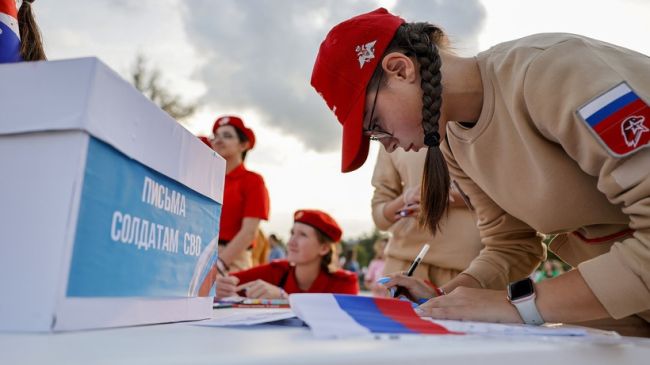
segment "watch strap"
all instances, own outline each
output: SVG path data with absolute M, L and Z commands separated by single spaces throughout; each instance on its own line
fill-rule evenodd
M 532 294 L 530 297 L 525 299 L 518 302 L 510 302 L 515 306 L 519 313 L 522 319 L 525 324 L 534 325 L 541 325 L 545 322 L 538 310 L 535 302 L 536 296 Z

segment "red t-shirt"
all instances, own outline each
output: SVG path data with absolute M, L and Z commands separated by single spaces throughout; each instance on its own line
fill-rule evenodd
M 232 240 L 241 228 L 243 218 L 247 217 L 268 220 L 270 202 L 268 192 L 263 179 L 260 175 L 245 168 L 242 163 L 225 176 L 224 196 L 221 215 L 219 239 L 228 241 Z
M 295 275 L 295 267 L 290 265 L 287 260 L 275 260 L 268 264 L 262 265 L 246 270 L 231 274 L 238 278 L 241 284 L 259 279 L 263 280 L 273 285 L 279 286 L 283 276 L 287 273 L 285 283 L 282 288 L 289 294 L 296 293 L 327 293 L 350 294 L 358 294 L 359 288 L 357 274 L 344 270 L 338 270 L 332 273 L 328 273 L 322 270 L 320 272 L 316 279 L 308 290 L 304 291 L 299 288 Z

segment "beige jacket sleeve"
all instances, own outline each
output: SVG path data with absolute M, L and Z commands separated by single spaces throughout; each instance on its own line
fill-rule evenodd
M 613 156 L 577 113 L 579 108 L 625 80 L 629 85 L 646 104 L 650 101 L 650 59 L 646 56 L 614 46 L 593 45 L 588 40 L 573 40 L 553 47 L 541 53 L 530 66 L 525 79 L 524 96 L 534 123 L 547 138 L 558 143 L 582 170 L 598 179 L 597 187 L 611 203 L 617 205 L 630 219 L 629 227 L 635 231 L 633 237 L 615 243 L 607 253 L 579 264 L 578 268 L 590 288 L 612 317 L 619 318 L 650 309 L 650 150 L 647 145 L 624 157 Z M 645 126 L 650 128 L 650 120 L 645 120 Z
M 447 143 L 442 143 L 441 147 L 447 161 L 451 179 L 456 181 L 465 194 L 469 197 L 471 205 L 474 207 L 482 243 L 485 247 L 463 273 L 471 276 L 479 282 L 483 288 L 498 289 L 504 289 L 509 282 L 521 279 L 530 275 L 546 256 L 546 249 L 536 231 L 526 224 L 505 212 L 476 185 L 462 170 L 457 164 Z
M 382 146 L 379 149 L 378 155 L 371 181 L 374 190 L 371 202 L 372 208 L 372 216 L 376 226 L 381 230 L 387 230 L 391 227 L 392 223 L 386 219 L 383 213 L 384 208 L 387 203 L 393 200 L 401 195 L 403 188 L 400 176 L 389 155 Z

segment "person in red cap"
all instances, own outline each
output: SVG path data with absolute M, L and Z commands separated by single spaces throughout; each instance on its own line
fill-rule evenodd
M 407 151 L 428 147 L 421 190 L 421 221 L 435 234 L 446 212 L 451 181 L 475 214 L 484 247 L 464 271 L 442 286 L 442 293 L 419 307 L 422 314 L 438 318 L 536 324 L 547 322 L 581 323 L 630 335 L 650 336 L 650 121 L 650 57 L 618 46 L 574 34 L 537 34 L 497 45 L 473 57 L 460 57 L 451 52 L 442 29 L 426 22 L 410 23 L 382 8 L 352 18 L 333 27 L 320 46 L 310 81 L 343 126 L 342 171 L 353 171 L 365 162 L 370 138 L 379 140 L 389 153 L 400 147 Z M 548 248 L 576 269 L 537 284 L 528 277 L 545 257 L 546 249 L 538 232 L 558 235 Z M 412 291 L 422 287 L 416 279 L 396 274 L 388 285 L 403 285 Z
M 245 168 L 244 163 L 247 152 L 255 146 L 255 136 L 252 130 L 245 126 L 241 118 L 234 116 L 221 116 L 215 122 L 213 128 L 212 148 L 226 160 L 226 171 L 223 204 L 221 215 L 219 238 L 219 259 L 217 264 L 222 271 L 237 271 L 250 268 L 252 264 L 251 248 L 254 244 L 261 220 L 268 220 L 270 205 L 268 192 L 262 176 Z
M 206 145 L 211 148 L 212 148 L 212 144 L 209 137 L 205 136 L 197 136 L 198 139 Z
M 29 61 L 46 60 L 46 58 L 39 29 L 33 16 L 31 7 L 34 0 L 23 0 L 19 10 L 16 9 L 16 0 L 0 0 L 0 63 L 7 63 L 25 61 Z
M 336 246 L 342 236 L 342 230 L 334 219 L 322 210 L 296 210 L 290 238 L 287 244 L 287 259 L 278 260 L 247 270 L 233 273 L 228 276 L 218 276 L 216 287 L 216 298 L 222 298 L 241 293 L 250 298 L 266 298 L 277 299 L 286 298 L 288 294 L 297 293 L 327 293 L 358 294 L 359 288 L 357 274 L 336 268 Z

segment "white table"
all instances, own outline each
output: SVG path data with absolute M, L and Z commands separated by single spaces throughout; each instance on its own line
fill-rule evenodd
M 291 327 L 270 325 L 230 328 L 213 328 L 196 326 L 184 323 L 50 334 L 30 334 L 0 333 L 0 364 L 187 364 L 328 364 L 387 364 L 394 365 L 417 364 L 515 364 L 520 365 L 551 364 L 650 364 L 650 340 L 630 338 L 621 344 L 594 344 L 571 338 L 519 338 L 460 336 L 421 336 L 396 339 L 379 339 L 315 340 L 307 327 Z M 218 315 L 226 311 L 246 309 L 221 309 L 214 312 Z

